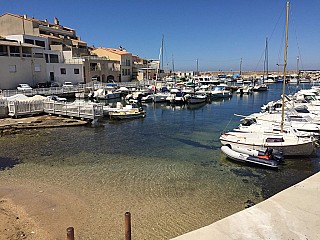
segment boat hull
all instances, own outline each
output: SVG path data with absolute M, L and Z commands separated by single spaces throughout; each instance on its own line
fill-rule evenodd
M 237 136 L 230 134 L 224 134 L 219 138 L 223 146 L 228 144 L 232 147 L 245 148 L 250 148 L 258 150 L 263 150 L 267 148 L 271 148 L 277 151 L 282 152 L 284 156 L 309 156 L 313 154 L 315 149 L 315 145 L 313 141 L 308 139 L 304 140 L 301 138 L 295 142 L 288 143 L 282 142 L 267 142 L 262 139 L 256 138 L 255 140 L 251 139 L 247 139 L 245 136 L 240 134 Z M 259 133 L 255 134 L 258 135 Z
M 116 113 L 112 112 L 114 113 L 109 113 L 109 115 L 111 119 L 120 120 L 128 119 L 143 118 L 147 115 L 146 114 L 145 112 L 134 113 L 118 112 Z
M 237 152 L 231 149 L 230 147 L 226 146 L 222 146 L 221 149 L 222 152 L 229 158 L 233 160 L 243 162 L 247 162 L 252 164 L 264 166 L 266 167 L 277 168 L 279 164 L 279 162 L 275 161 L 276 160 L 268 159 L 268 160 L 253 156 L 248 155 L 243 153 Z

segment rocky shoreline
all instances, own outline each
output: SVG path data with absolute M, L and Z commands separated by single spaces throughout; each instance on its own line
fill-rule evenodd
M 20 131 L 23 129 L 42 128 L 62 127 L 71 126 L 76 126 L 85 125 L 89 123 L 88 121 L 69 118 L 61 117 L 62 116 L 44 115 L 38 115 L 40 116 L 35 116 L 20 118 L 6 118 L 0 119 L 0 136 L 18 133 Z

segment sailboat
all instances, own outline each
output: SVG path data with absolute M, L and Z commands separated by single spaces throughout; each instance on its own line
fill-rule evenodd
M 297 58 L 297 75 L 294 77 L 290 77 L 289 83 L 292 84 L 298 84 L 299 80 L 299 67 L 298 69 L 299 63 L 299 55 Z
M 169 94 L 164 92 L 158 91 L 157 93 L 157 81 L 160 74 L 161 68 L 160 64 L 162 64 L 162 70 L 163 68 L 163 51 L 164 41 L 164 37 L 162 34 L 162 41 L 159 56 L 159 64 L 157 68 L 155 82 L 155 84 L 153 96 L 153 102 L 157 103 L 160 102 L 166 102 L 166 100 L 169 95 Z
M 265 81 L 265 76 L 263 75 L 262 79 L 262 83 L 255 84 L 255 85 L 252 90 L 255 91 L 266 91 L 268 90 L 268 86 L 266 85 L 264 81 Z M 265 56 L 264 65 L 264 74 L 266 71 L 266 81 L 268 78 L 268 38 L 266 38 Z
M 301 138 L 296 135 L 292 133 L 286 133 L 284 130 L 284 120 L 285 92 L 285 81 L 283 81 L 282 98 L 281 120 L 280 127 L 280 132 L 276 133 L 272 131 L 273 132 L 253 132 L 247 133 L 232 131 L 234 132 L 229 132 L 220 136 L 220 140 L 223 145 L 230 145 L 233 149 L 237 147 L 242 148 L 249 148 L 259 150 L 263 150 L 266 148 L 271 148 L 282 152 L 286 156 L 308 156 L 314 153 L 315 145 L 315 141 L 312 137 L 306 138 Z M 284 79 L 286 79 L 287 56 L 288 40 L 289 5 L 290 7 L 289 1 L 287 1 L 286 14 L 286 34 L 285 43 L 283 71 Z

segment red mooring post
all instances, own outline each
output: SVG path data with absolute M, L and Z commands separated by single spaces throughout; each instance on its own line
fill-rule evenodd
M 67 240 L 74 240 L 74 228 L 72 227 L 68 227 L 67 230 Z
M 131 216 L 130 212 L 126 212 L 125 215 L 125 240 L 131 240 Z

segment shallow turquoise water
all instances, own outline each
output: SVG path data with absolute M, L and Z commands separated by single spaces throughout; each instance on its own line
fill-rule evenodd
M 285 166 L 277 171 L 235 163 L 227 159 L 220 151 L 219 134 L 224 131 L 230 130 L 238 125 L 240 118 L 232 115 L 236 113 L 246 115 L 259 111 L 261 105 L 271 100 L 277 100 L 280 96 L 281 84 L 273 84 L 269 91 L 240 97 L 234 94 L 230 100 L 214 101 L 205 105 L 192 107 L 182 106 L 171 107 L 165 104 L 150 104 L 143 106 L 147 112 L 147 118 L 120 122 L 105 120 L 96 125 L 89 126 L 49 129 L 28 130 L 20 134 L 0 138 L 0 158 L 12 159 L 21 162 L 15 168 L 0 172 L 0 178 L 18 178 L 39 181 L 72 190 L 76 194 L 87 200 L 93 214 L 88 222 L 86 228 L 80 232 L 82 239 L 88 239 L 88 230 L 103 226 L 105 230 L 102 234 L 110 239 L 119 239 L 123 232 L 119 226 L 115 227 L 103 218 L 107 215 L 114 221 L 118 220 L 126 210 L 130 210 L 135 217 L 135 238 L 140 239 L 167 239 L 211 223 L 245 208 L 248 200 L 256 203 L 308 177 L 320 169 L 320 162 L 317 156 L 310 158 L 287 160 Z M 101 239 L 98 234 L 97 239 Z

